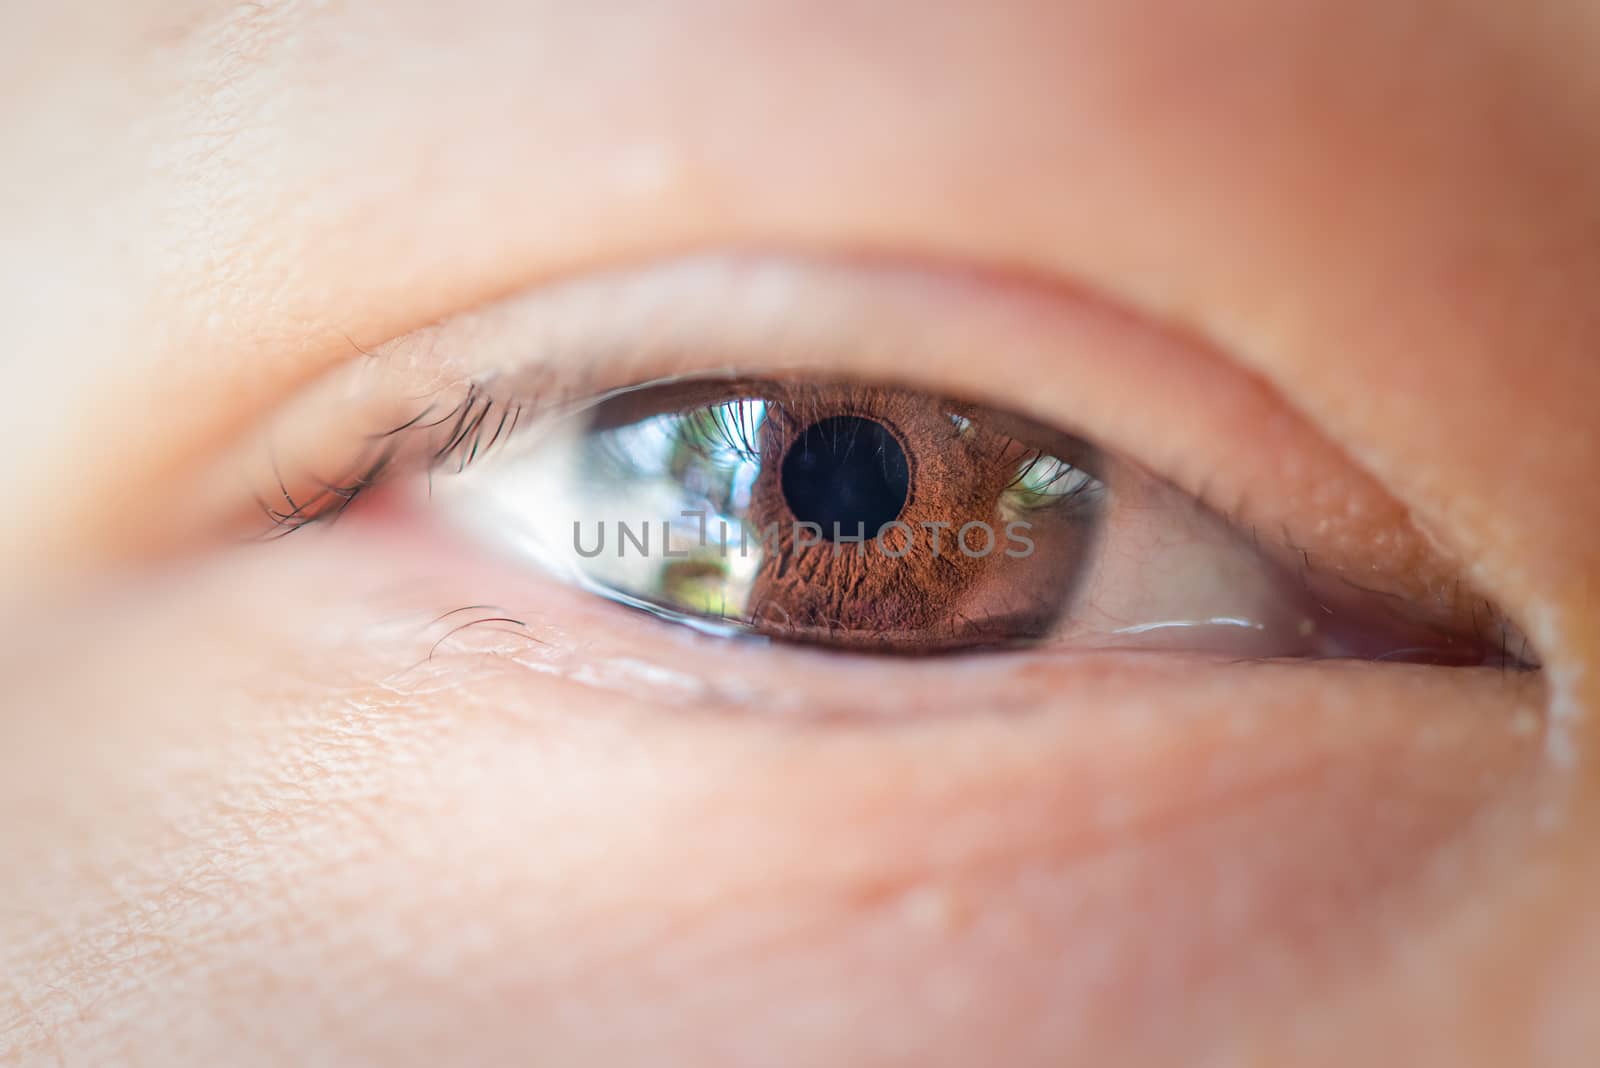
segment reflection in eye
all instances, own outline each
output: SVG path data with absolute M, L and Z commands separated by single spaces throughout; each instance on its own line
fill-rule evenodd
M 575 413 L 549 418 L 522 441 L 453 478 L 445 502 L 503 542 L 605 597 L 701 629 L 875 652 L 922 653 L 1021 645 L 1170 648 L 1256 657 L 1358 657 L 1481 664 L 1494 655 L 1483 643 L 1407 619 L 1389 600 L 1346 590 L 1337 598 L 1271 559 L 1243 532 L 1135 464 L 1015 414 L 915 391 L 845 383 L 718 379 L 668 382 L 615 392 Z

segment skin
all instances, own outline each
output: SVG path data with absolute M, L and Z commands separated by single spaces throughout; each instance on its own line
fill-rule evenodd
M 925 5 L 500 4 L 120 5 L 110 13 L 43 4 L 9 19 L 4 267 L 13 415 L 3 423 L 0 647 L 0 1057 L 15 1064 L 1590 1063 L 1600 1040 L 1592 993 L 1600 982 L 1600 720 L 1599 286 L 1600 18 L 1590 5 L 1462 0 L 1443 12 L 1374 1 Z M 1183 412 L 1185 396 L 1284 416 L 1209 426 L 1207 413 L 1113 427 L 1158 467 L 1203 435 L 1219 472 L 1302 452 L 1376 504 L 1360 523 L 1406 518 L 1415 558 L 1354 523 L 1345 565 L 1401 589 L 1417 558 L 1480 589 L 1528 634 L 1545 667 L 1529 676 L 1361 663 L 1246 663 L 1108 653 L 1022 662 L 880 662 L 694 640 L 480 552 L 436 512 L 383 498 L 328 530 L 243 549 L 234 544 L 268 425 L 296 425 L 310 467 L 362 413 L 299 418 L 306 396 L 375 359 L 412 384 L 494 351 L 412 332 L 484 305 L 494 323 L 555 285 L 741 248 L 796 263 L 872 261 L 964 278 L 936 307 L 996 344 L 991 361 L 933 339 L 913 357 L 883 311 L 858 352 L 850 313 L 807 366 L 972 393 L 1048 422 L 1073 420 L 1075 386 Z M 447 634 L 439 617 L 468 604 L 503 604 L 519 624 Z M 1123 373 L 1160 350 L 1202 393 Z M 1085 358 L 1090 337 L 1128 345 L 1130 363 Z M 1253 486 L 1268 503 L 1298 491 L 1283 470 Z M 591 357 L 565 348 L 537 356 L 556 375 Z

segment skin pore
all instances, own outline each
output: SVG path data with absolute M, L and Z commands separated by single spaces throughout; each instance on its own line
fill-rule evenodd
M 1599 16 L 1582 4 L 1244 2 L 1223 6 L 1096 0 L 1036 4 L 520 3 L 44 6 L 20 14 L 8 49 L 5 339 L 15 412 L 0 428 L 8 521 L 0 525 L 0 1060 L 20 1064 L 1584 1063 L 1600 1042 L 1591 995 L 1600 979 L 1600 767 L 1600 493 L 1600 247 Z M 1544 667 L 1524 674 L 1355 662 L 1226 663 L 1180 654 L 893 663 L 692 639 L 487 554 L 437 512 L 379 492 L 339 523 L 265 545 L 237 545 L 268 443 L 291 479 L 328 472 L 387 417 L 348 383 L 386 373 L 412 398 L 512 356 L 574 395 L 687 369 L 802 370 L 972 397 L 1053 425 L 1117 411 L 1097 433 L 1178 483 L 1241 479 L 1221 508 L 1279 508 L 1366 585 L 1397 589 L 1428 568 L 1480 591 L 1527 633 Z M 735 249 L 794 263 L 877 263 L 897 282 L 785 287 L 760 319 L 725 279 L 678 292 L 674 264 Z M 648 331 L 653 284 L 693 323 L 694 353 L 616 354 Z M 564 285 L 598 281 L 567 334 L 518 311 Z M 449 631 L 465 605 L 497 605 L 514 624 Z M 637 270 L 646 312 L 605 286 Z M 926 273 L 960 279 L 918 304 Z

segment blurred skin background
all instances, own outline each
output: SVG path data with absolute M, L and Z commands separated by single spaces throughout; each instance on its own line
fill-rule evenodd
M 0 466 L 0 1062 L 27 1065 L 1237 1064 L 1592 1065 L 1600 1054 L 1600 722 L 1600 298 L 1600 7 L 1585 2 L 879 3 L 139 3 L 6 8 L 0 335 L 10 390 Z M 480 548 L 431 509 L 386 497 L 333 523 L 260 542 L 263 505 L 342 475 L 402 404 L 526 365 L 563 398 L 698 369 L 887 381 L 1071 425 L 1331 565 L 1354 586 L 1411 604 L 1468 588 L 1451 610 L 1526 643 L 1518 669 L 1153 653 L 910 660 L 723 642 L 622 610 Z M 486 604 L 517 624 L 451 632 L 450 613 Z

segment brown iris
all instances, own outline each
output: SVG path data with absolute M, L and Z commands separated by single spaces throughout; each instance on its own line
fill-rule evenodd
M 1062 614 L 1091 547 L 1103 486 L 1079 466 L 1093 458 L 1082 443 L 1016 416 L 925 393 L 882 387 L 740 380 L 670 384 L 631 391 L 600 404 L 591 417 L 583 479 L 615 489 L 605 508 L 615 513 L 625 500 L 678 500 L 695 523 L 673 520 L 674 555 L 627 557 L 636 542 L 619 540 L 616 556 L 602 550 L 587 569 L 634 604 L 726 621 L 772 637 L 883 651 L 924 652 L 1042 638 Z

